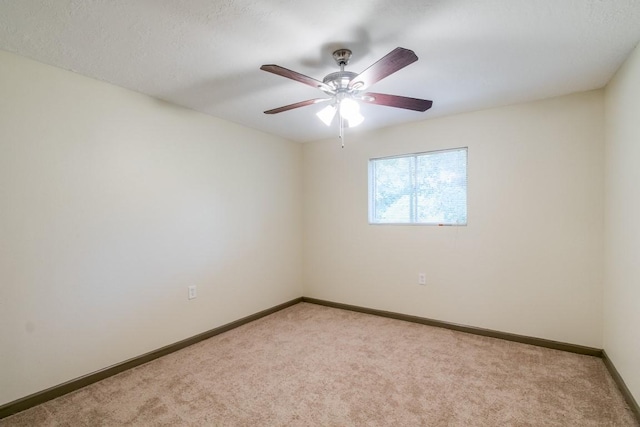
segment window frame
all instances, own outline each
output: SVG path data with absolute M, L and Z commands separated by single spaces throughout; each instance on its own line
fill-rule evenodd
M 468 172 L 469 152 L 468 146 L 449 148 L 402 154 L 389 156 L 373 157 L 368 159 L 368 225 L 423 226 L 445 226 L 447 227 L 468 226 L 468 186 L 469 176 Z M 419 156 L 456 151 L 462 151 L 463 149 L 466 153 L 465 158 L 466 187 L 465 198 L 465 206 L 467 213 L 465 223 L 449 223 L 427 222 L 373 222 L 374 216 L 375 203 L 374 199 L 375 191 L 374 166 L 374 162 L 380 160 L 404 158 L 412 158 L 416 160 Z M 415 196 L 412 193 L 412 198 Z

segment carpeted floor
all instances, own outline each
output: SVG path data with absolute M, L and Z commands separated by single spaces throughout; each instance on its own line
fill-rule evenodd
M 512 426 L 639 426 L 600 359 L 316 305 L 301 303 L 279 312 L 0 421 L 1 426 L 219 425 L 224 426 Z

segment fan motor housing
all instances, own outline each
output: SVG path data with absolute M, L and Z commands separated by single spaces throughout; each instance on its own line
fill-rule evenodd
M 323 83 L 324 83 L 332 88 L 336 91 L 343 90 L 347 90 L 349 84 L 358 74 L 354 72 L 346 71 L 340 71 L 338 72 L 330 73 L 323 79 Z

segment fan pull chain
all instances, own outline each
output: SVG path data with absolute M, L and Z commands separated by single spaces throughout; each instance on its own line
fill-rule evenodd
M 341 141 L 341 145 L 343 149 L 344 147 L 344 120 L 340 110 L 340 104 L 339 107 L 338 111 L 339 119 L 339 127 L 340 125 L 339 137 Z M 340 72 L 344 72 L 345 64 L 345 62 L 340 62 Z
M 339 138 L 341 141 L 342 148 L 344 148 L 344 120 L 341 114 L 340 113 L 338 114 L 339 118 Z

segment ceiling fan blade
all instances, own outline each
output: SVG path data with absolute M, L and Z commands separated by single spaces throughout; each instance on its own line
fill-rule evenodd
M 260 66 L 261 70 L 265 71 L 291 79 L 321 90 L 326 91 L 334 92 L 332 88 L 320 81 L 302 74 L 277 65 L 270 64 Z
M 290 110 L 297 108 L 315 104 L 330 101 L 332 98 L 320 98 L 316 99 L 312 99 L 291 104 L 270 110 L 264 111 L 265 114 L 274 114 Z
M 369 93 L 362 94 L 358 99 L 363 102 L 373 104 L 418 111 L 424 112 L 432 107 L 432 100 L 427 100 L 407 97 L 385 94 L 367 92 Z
M 362 90 L 368 87 L 403 68 L 418 60 L 417 56 L 413 51 L 404 48 L 398 47 L 382 58 L 351 80 L 348 87 L 352 89 Z

